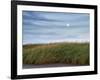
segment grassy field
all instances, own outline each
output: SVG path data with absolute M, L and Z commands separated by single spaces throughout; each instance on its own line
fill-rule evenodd
M 88 65 L 89 63 L 89 43 L 73 43 L 61 42 L 63 43 L 59 43 L 43 44 L 35 44 L 27 45 L 23 45 L 23 64 L 50 64 L 59 63 L 63 64 L 61 63 L 68 64 L 73 64 L 78 65 L 76 64 L 81 65 Z

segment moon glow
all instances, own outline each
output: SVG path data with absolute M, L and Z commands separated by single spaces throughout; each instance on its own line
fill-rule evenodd
M 70 27 L 70 24 L 66 24 L 67 27 Z

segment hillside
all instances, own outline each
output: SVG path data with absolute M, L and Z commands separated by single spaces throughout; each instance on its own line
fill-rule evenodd
M 41 44 L 33 44 L 23 45 L 23 64 L 52 64 L 59 63 L 63 64 L 61 63 L 66 64 L 73 64 L 78 65 L 76 64 L 81 65 L 88 65 L 89 63 L 89 43 L 73 43 L 63 42 L 61 43 L 57 43 Z

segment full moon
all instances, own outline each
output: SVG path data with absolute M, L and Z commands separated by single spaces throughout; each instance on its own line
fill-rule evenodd
M 67 27 L 71 26 L 69 25 L 71 24 L 66 24 Z

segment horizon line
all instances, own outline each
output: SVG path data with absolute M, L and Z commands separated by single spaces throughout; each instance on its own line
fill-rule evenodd
M 81 41 L 77 40 L 74 40 L 70 41 L 55 41 L 47 42 L 43 42 L 39 43 L 41 42 L 35 43 L 25 43 L 22 45 L 33 44 L 46 44 L 59 43 L 89 43 L 91 41 L 87 40 L 79 40 Z

